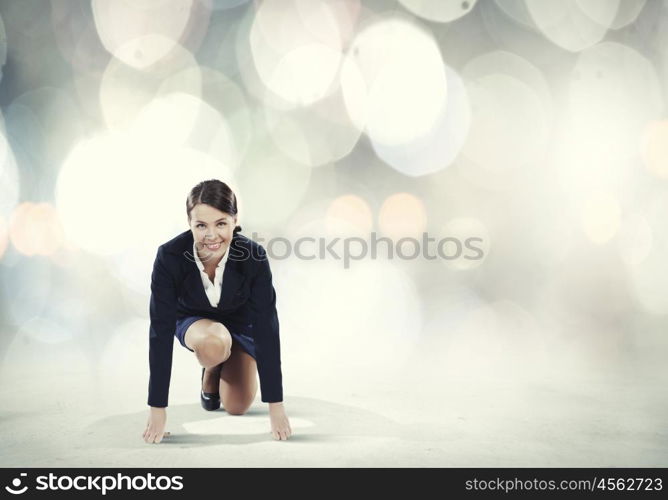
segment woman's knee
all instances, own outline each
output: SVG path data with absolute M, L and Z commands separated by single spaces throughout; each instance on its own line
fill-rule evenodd
M 223 401 L 223 407 L 226 412 L 231 415 L 242 415 L 246 413 L 252 404 L 254 400 L 250 399 L 245 401 L 236 400 L 232 402 L 228 401 L 227 402 Z
M 232 345 L 232 338 L 226 327 L 220 323 L 211 323 L 205 330 L 195 350 L 198 354 L 204 356 L 209 359 L 212 364 L 218 364 L 223 362 L 228 359 L 231 353 Z

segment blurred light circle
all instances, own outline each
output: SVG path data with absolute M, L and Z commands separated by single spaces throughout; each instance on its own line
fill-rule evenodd
M 201 74 L 197 63 L 193 55 L 181 46 L 176 45 L 171 52 L 170 57 L 142 71 L 136 69 L 126 65 L 117 59 L 111 59 L 103 74 L 99 87 L 99 98 L 103 117 L 108 128 L 117 130 L 127 127 L 142 108 L 160 93 L 180 92 L 200 97 L 202 85 Z M 179 120 L 177 116 L 172 120 Z
M 208 111 L 203 108 L 207 105 L 195 96 L 177 92 L 158 96 L 143 107 L 137 115 L 129 130 L 131 134 L 139 136 L 154 145 L 162 142 L 170 144 L 184 144 L 191 134 L 203 131 L 196 129 L 195 125 L 198 119 Z M 211 123 L 203 123 L 204 127 L 212 125 Z M 202 118 L 212 120 L 211 116 Z M 222 121 L 219 115 L 217 121 Z M 178 120 L 173 119 L 178 116 Z
M 104 72 L 107 67 L 107 62 L 114 59 L 107 55 L 104 61 L 100 61 L 101 68 L 89 71 L 75 71 L 72 77 L 72 82 L 73 88 L 76 93 L 76 98 L 81 108 L 83 114 L 88 118 L 94 119 L 97 122 L 101 122 L 100 117 L 101 107 L 100 88 Z
M 37 242 L 32 239 L 34 235 L 30 234 L 28 227 L 30 213 L 35 206 L 33 202 L 22 202 L 16 206 L 9 220 L 9 238 L 13 245 L 20 253 L 29 256 L 34 254 L 34 247 Z
M 300 205 L 309 185 L 312 169 L 308 166 L 298 163 L 281 152 L 262 131 L 256 131 L 256 136 L 242 164 L 236 172 L 239 189 L 236 193 L 240 202 L 244 204 L 244 210 L 239 209 L 240 214 L 250 227 L 264 228 L 281 226 Z
M 100 39 L 108 52 L 131 67 L 142 69 L 150 66 L 170 53 L 181 39 L 189 20 L 194 0 L 160 0 L 156 2 L 138 0 L 111 2 L 103 0 L 92 0 L 92 6 L 94 19 Z
M 448 84 L 448 100 L 435 126 L 426 134 L 409 143 L 393 146 L 372 141 L 373 148 L 379 158 L 401 173 L 414 177 L 430 174 L 441 170 L 451 165 L 462 149 L 469 130 L 471 115 L 469 101 L 465 86 L 458 74 L 446 66 L 445 71 Z
M 605 26 L 609 25 L 611 29 L 618 29 L 634 22 L 647 1 L 645 0 L 616 0 L 618 1 L 596 2 L 578 1 L 577 5 L 593 21 Z M 610 8 L 616 8 L 614 18 L 610 21 Z
M 638 153 L 639 143 L 647 123 L 659 117 L 664 103 L 658 77 L 652 63 L 633 49 L 615 42 L 603 42 L 581 53 L 574 68 L 569 88 L 569 113 L 571 132 L 586 151 L 602 159 L 613 160 L 627 158 Z
M 326 157 L 327 152 L 316 148 L 321 147 L 323 134 L 317 134 L 311 133 L 308 139 L 306 136 L 307 131 L 300 127 L 296 121 L 294 114 L 290 115 L 282 115 L 276 114 L 265 108 L 264 113 L 265 122 L 263 126 L 273 143 L 274 147 L 287 157 L 302 165 L 310 166 L 320 166 L 319 162 Z M 319 142 L 309 144 L 309 139 Z
M 549 126 L 544 108 L 534 90 L 514 77 L 498 74 L 492 74 L 475 80 L 467 84 L 472 110 L 472 124 L 462 154 L 470 160 L 488 170 L 509 171 L 540 160 L 546 151 Z
M 8 218 L 14 209 L 18 201 L 20 188 L 19 183 L 19 174 L 13 152 L 3 133 L 0 133 L 0 214 Z
M 262 2 L 257 9 L 250 32 L 250 48 L 258 75 L 266 86 L 282 98 L 295 105 L 308 105 L 329 93 L 338 71 L 341 58 L 342 41 L 336 17 L 328 3 L 303 0 L 285 0 L 281 2 Z
M 652 121 L 646 126 L 642 143 L 642 153 L 645 167 L 654 175 L 661 178 L 668 178 L 668 120 L 663 120 L 659 121 Z
M 23 194 L 26 198 L 37 199 L 50 199 L 52 195 L 57 173 L 57 167 L 62 161 L 73 144 L 78 140 L 85 128 L 81 115 L 80 108 L 67 91 L 50 86 L 27 91 L 15 98 L 7 109 L 7 119 L 11 125 L 12 141 L 15 152 L 19 154 L 17 163 L 21 166 L 21 174 L 28 189 Z
M 12 244 L 17 251 L 27 256 L 38 255 L 53 255 L 62 246 L 64 238 L 63 231 L 57 213 L 52 205 L 48 203 L 36 203 L 24 202 L 17 207 L 10 221 L 9 228 L 9 237 Z
M 550 170 L 557 174 L 554 179 L 558 182 L 561 193 L 562 205 L 565 201 L 575 211 L 574 216 L 576 220 L 580 218 L 579 212 L 585 200 L 591 197 L 592 193 L 603 191 L 611 192 L 620 200 L 627 198 L 626 192 L 640 188 L 637 169 L 641 168 L 639 155 L 626 158 L 621 156 L 613 157 L 607 152 L 602 151 L 600 144 L 593 144 L 585 141 L 573 133 L 573 129 L 568 127 L 567 122 L 559 129 L 557 142 L 562 146 L 553 149 L 549 159 Z
M 470 12 L 478 0 L 399 0 L 402 5 L 413 13 L 421 17 L 431 21 L 442 22 L 450 22 L 460 18 Z
M 328 8 L 336 20 L 339 36 L 343 47 L 348 47 L 354 36 L 360 19 L 363 17 L 362 0 L 330 0 L 326 3 Z
M 277 147 L 291 158 L 303 164 L 316 167 L 336 161 L 349 154 L 361 136 L 361 131 L 352 123 L 344 104 L 341 89 L 308 106 L 282 111 L 265 107 L 265 119 L 272 138 Z
M 166 56 L 176 47 L 177 43 L 170 38 L 165 37 L 161 35 L 145 35 L 129 41 L 114 49 L 113 54 L 115 58 L 128 66 L 138 70 L 143 70 L 149 68 Z
M 530 14 L 538 29 L 552 42 L 560 47 L 576 53 L 601 41 L 615 20 L 620 0 L 615 0 L 599 2 L 582 2 L 578 0 L 567 0 L 560 2 L 553 2 L 549 0 L 525 0 Z M 585 5 L 589 6 L 585 12 Z
M 64 59 L 68 61 L 77 72 L 92 73 L 105 67 L 110 56 L 102 44 L 98 35 L 93 17 L 92 9 L 83 7 L 81 1 L 59 0 L 50 1 L 51 9 L 51 23 L 57 45 Z
M 386 145 L 399 145 L 411 142 L 428 133 L 437 123 L 447 102 L 447 83 L 444 65 L 438 46 L 430 33 L 416 24 L 400 18 L 388 18 L 372 24 L 361 31 L 355 38 L 345 58 L 341 71 L 341 83 L 346 107 L 354 123 L 376 143 Z
M 589 240 L 595 243 L 600 244 L 604 243 L 614 237 L 620 227 L 621 215 L 621 208 L 616 197 L 608 192 L 600 191 L 591 194 L 584 202 L 581 212 L 581 224 L 585 234 Z
M 192 66 L 181 71 L 171 79 L 167 79 L 158 89 L 156 97 L 145 104 L 137 114 L 136 122 L 129 126 L 137 133 L 169 143 L 169 138 L 159 139 L 163 130 L 176 135 L 175 139 L 181 144 L 203 152 L 217 159 L 222 163 L 235 168 L 248 147 L 252 134 L 251 118 L 248 103 L 243 92 L 236 83 L 222 73 L 207 67 Z M 196 95 L 180 91 L 182 81 L 200 82 L 200 92 Z
M 99 255 L 114 255 L 134 246 L 151 242 L 159 245 L 184 227 L 186 216 L 183 205 L 189 189 L 206 177 L 229 179 L 231 175 L 229 169 L 204 153 L 174 145 L 165 144 L 162 148 L 157 148 L 140 136 L 109 133 L 96 136 L 81 142 L 72 151 L 62 166 L 56 189 L 56 204 L 67 235 L 80 248 Z
M 207 67 L 202 67 L 198 69 L 201 73 L 202 87 L 202 99 L 211 106 L 218 111 L 228 126 L 228 131 L 231 135 L 236 151 L 239 156 L 236 160 L 240 161 L 245 154 L 252 138 L 253 132 L 248 101 L 244 92 L 236 83 L 223 73 Z M 222 139 L 222 135 L 217 133 L 209 142 L 208 147 L 201 147 L 202 139 L 192 136 L 190 143 L 193 148 L 202 150 L 216 158 L 224 157 L 226 144 Z
M 198 53 L 206 36 L 207 36 L 213 10 L 209 0 L 194 0 L 190 12 L 186 26 L 182 35 L 179 39 L 179 43 L 188 50 L 193 53 Z
M 378 225 L 380 232 L 384 235 L 394 239 L 398 239 L 404 237 L 412 237 L 420 239 L 427 226 L 427 218 L 425 206 L 420 199 L 411 194 L 402 192 L 393 194 L 386 198 L 380 208 L 378 218 Z
M 146 105 L 138 114 L 136 119 L 130 127 L 129 132 L 146 142 L 146 146 L 160 147 L 166 143 L 172 146 L 189 146 L 200 150 L 205 153 L 212 153 L 222 163 L 231 168 L 235 167 L 238 163 L 240 154 L 236 147 L 229 127 L 219 112 L 207 103 L 192 95 L 181 93 L 170 93 L 156 98 Z
M 548 119 L 552 115 L 553 101 L 549 85 L 541 71 L 534 65 L 523 57 L 507 51 L 499 50 L 483 54 L 468 62 L 461 73 L 465 81 L 472 81 L 489 75 L 498 74 L 509 76 L 514 78 L 531 88 L 539 99 Z
M 226 40 L 234 34 L 235 52 L 232 56 L 221 48 L 215 61 L 219 67 L 223 65 L 229 73 L 231 67 L 237 68 L 242 81 L 244 90 L 255 99 L 267 106 L 278 109 L 289 109 L 296 106 L 276 93 L 263 82 L 256 67 L 250 40 L 255 18 L 255 10 L 249 8 L 235 26 L 224 26 L 228 31 Z M 234 64 L 228 60 L 234 59 Z
M 533 112 L 523 118 L 529 119 L 533 118 L 542 122 L 541 127 L 530 132 L 534 134 L 540 133 L 540 128 L 551 126 L 553 114 L 553 99 L 548 85 L 541 71 L 525 59 L 515 54 L 505 51 L 492 51 L 479 56 L 467 63 L 462 72 L 463 79 L 471 85 L 477 85 L 478 80 L 497 75 L 513 78 L 530 89 L 532 96 L 518 97 L 519 100 L 530 100 L 525 106 L 533 108 Z M 479 156 L 468 157 L 465 152 L 457 158 L 457 170 L 468 180 L 488 190 L 507 190 L 517 183 L 522 174 L 522 166 L 531 167 L 532 162 L 528 161 L 524 164 L 517 164 L 515 169 L 509 156 L 513 153 L 504 148 L 512 146 L 501 141 L 493 144 L 502 152 L 501 162 L 497 165 L 490 161 L 482 162 Z M 529 123 L 522 123 L 522 117 L 515 117 L 521 123 L 516 135 L 509 129 L 505 134 L 511 134 L 512 140 L 518 141 L 522 140 L 523 129 L 533 129 Z M 543 146 L 547 148 L 547 134 L 542 138 L 539 134 L 537 138 L 539 144 L 544 141 Z M 488 120 L 487 113 L 483 110 L 481 120 Z M 474 103 L 476 110 L 480 112 L 480 102 Z M 538 99 L 540 105 L 536 106 L 532 95 Z M 529 152 L 529 158 L 534 154 L 541 155 L 538 151 L 534 153 Z M 493 118 L 487 125 L 496 123 Z M 495 111 L 491 110 L 488 115 L 493 115 Z M 507 99 L 500 95 L 499 100 Z M 509 112 L 507 107 L 504 112 Z M 522 148 L 526 151 L 526 145 Z
M 524 0 L 494 0 L 494 3 L 506 14 L 516 22 L 532 29 L 536 29 L 533 20 L 532 20 Z M 489 5 L 486 3 L 481 6 Z
M 239 67 L 243 62 L 236 57 L 238 38 L 242 25 L 247 28 L 243 21 L 253 16 L 254 9 L 248 8 L 234 9 L 222 15 L 216 12 L 215 7 L 205 36 L 197 53 L 198 60 L 202 65 L 221 72 L 231 78 L 236 80 L 239 74 Z M 249 54 L 250 63 L 252 66 L 252 58 Z
M 127 244 L 125 228 L 133 217 L 134 208 L 127 203 L 131 200 L 126 196 L 134 184 L 134 171 L 138 165 L 135 161 L 129 162 L 133 153 L 119 135 L 96 136 L 83 141 L 75 146 L 61 168 L 56 187 L 56 203 L 67 237 L 81 248 L 93 253 L 110 254 L 117 252 Z
M 524 0 L 497 0 L 479 3 L 477 7 L 477 14 L 480 18 L 486 34 L 486 40 L 481 39 L 478 41 L 479 51 L 484 52 L 490 50 L 489 38 L 491 38 L 493 47 L 518 55 L 542 68 L 546 72 L 557 68 L 572 67 L 572 53 L 556 45 L 541 33 L 532 19 L 526 6 Z M 548 66 L 542 63 L 549 61 Z M 521 80 L 518 75 L 512 74 Z M 462 76 L 466 79 L 464 71 Z
M 8 83 L 12 90 L 3 95 L 3 111 L 7 103 L 7 98 L 47 81 L 51 84 L 57 84 L 67 79 L 54 78 L 49 80 L 48 75 L 59 67 L 59 53 L 53 41 L 49 20 L 49 5 L 35 4 L 28 2 L 3 2 L 2 7 L 3 28 L 0 28 L 0 55 L 2 63 L 9 63 L 9 68 L 4 68 L 5 77 L 9 76 L 7 72 L 11 70 L 11 83 L 4 78 L 3 89 L 8 89 Z
M 476 268 L 483 263 L 490 251 L 490 235 L 488 229 L 479 219 L 471 217 L 456 217 L 446 223 L 441 234 L 438 239 L 444 243 L 438 243 L 440 247 L 439 256 L 448 267 L 459 270 L 466 270 Z M 443 254 L 447 256 L 444 260 Z
M 326 212 L 325 223 L 328 234 L 341 234 L 341 225 L 344 229 L 343 234 L 348 235 L 352 234 L 359 237 L 368 238 L 373 228 L 373 215 L 367 202 L 358 196 L 350 194 L 337 197 L 331 202 Z

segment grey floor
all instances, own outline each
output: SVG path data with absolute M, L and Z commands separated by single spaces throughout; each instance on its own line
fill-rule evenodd
M 662 368 L 629 366 L 619 369 L 540 371 L 542 377 L 495 374 L 453 374 L 426 357 L 421 365 L 415 353 L 395 365 L 379 365 L 370 370 L 360 363 L 313 360 L 309 362 L 285 355 L 284 362 L 285 403 L 294 434 L 288 442 L 273 441 L 270 435 L 267 405 L 257 399 L 251 410 L 243 416 L 232 416 L 223 411 L 205 412 L 198 404 L 199 369 L 193 356 L 180 348 L 175 351 L 167 429 L 174 435 L 157 445 L 148 445 L 140 438 L 147 418 L 145 349 L 122 356 L 111 346 L 106 354 L 93 361 L 69 345 L 37 346 L 25 342 L 16 344 L 7 352 L 0 374 L 0 440 L 3 450 L 0 461 L 2 467 L 219 467 L 344 466 L 551 467 L 651 467 L 668 465 L 668 403 L 665 372 Z

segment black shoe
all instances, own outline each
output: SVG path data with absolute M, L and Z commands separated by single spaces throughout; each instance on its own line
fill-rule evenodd
M 221 405 L 219 392 L 213 393 L 205 392 L 201 388 L 200 395 L 200 399 L 202 407 L 206 410 L 209 411 L 217 410 Z M 202 383 L 205 372 L 205 367 L 202 370 Z

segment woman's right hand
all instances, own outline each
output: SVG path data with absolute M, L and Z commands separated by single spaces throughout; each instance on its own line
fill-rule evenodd
M 146 428 L 143 434 L 143 438 L 146 443 L 160 443 L 164 435 L 169 437 L 170 433 L 164 431 L 166 423 L 166 408 L 154 407 L 150 407 L 150 411 Z

